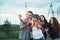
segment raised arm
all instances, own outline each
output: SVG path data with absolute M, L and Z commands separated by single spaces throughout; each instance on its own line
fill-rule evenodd
M 19 20 L 23 23 L 25 23 L 25 19 L 23 22 L 22 18 L 22 15 L 20 13 L 18 16 Z

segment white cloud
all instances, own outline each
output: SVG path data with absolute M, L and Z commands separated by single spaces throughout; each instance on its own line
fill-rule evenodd
M 19 24 L 19 20 L 17 15 L 13 14 L 2 14 L 0 15 L 1 19 L 1 22 L 0 23 L 2 23 L 2 25 L 7 18 L 8 20 L 9 21 L 13 24 Z
M 7 17 L 11 22 L 15 24 L 16 22 L 18 25 L 19 22 L 19 18 L 18 20 L 17 14 L 22 14 L 24 19 L 26 13 L 25 12 L 25 2 L 27 2 L 27 7 L 26 11 L 30 10 L 33 11 L 34 14 L 44 15 L 47 19 L 47 15 L 48 13 L 51 0 L 0 0 L 1 5 L 0 6 L 0 11 L 1 9 L 0 14 L 1 14 L 0 17 L 1 19 L 0 24 L 3 23 L 4 19 L 5 21 Z M 52 3 L 53 1 L 53 8 L 55 12 L 60 5 L 60 3 L 56 2 L 58 3 L 55 2 L 55 4 L 53 0 Z
M 26 2 L 30 2 L 37 3 L 35 2 L 39 3 L 42 3 L 51 2 L 51 0 L 26 0 Z

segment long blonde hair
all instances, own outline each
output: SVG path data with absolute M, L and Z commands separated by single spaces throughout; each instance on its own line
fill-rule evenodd
M 35 25 L 37 28 L 38 24 L 38 20 L 33 20 L 32 26 L 34 27 Z

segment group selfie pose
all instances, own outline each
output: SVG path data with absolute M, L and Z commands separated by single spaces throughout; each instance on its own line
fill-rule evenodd
M 60 38 L 59 33 L 60 29 L 59 31 L 60 26 L 56 18 L 57 17 L 51 17 L 49 21 L 49 23 L 47 20 L 44 15 L 40 15 L 39 17 L 39 14 L 33 14 L 33 12 L 31 11 L 27 11 L 26 15 L 24 19 L 22 19 L 22 15 L 20 14 L 18 15 L 20 22 L 20 29 L 19 36 L 19 40 L 46 40 L 47 38 L 47 33 L 48 33 L 51 39 L 52 40 L 60 40 L 59 36 Z

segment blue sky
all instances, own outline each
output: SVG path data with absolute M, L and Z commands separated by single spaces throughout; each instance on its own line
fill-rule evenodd
M 24 19 L 26 13 L 25 10 L 25 1 L 27 5 L 27 7 L 26 11 L 30 10 L 33 11 L 34 14 L 44 15 L 47 19 L 47 16 L 51 2 L 52 2 L 53 6 L 53 9 L 55 13 L 55 17 L 58 17 L 56 16 L 56 12 L 58 8 L 59 6 L 60 8 L 60 0 L 0 0 L 0 24 L 3 24 L 4 20 L 6 20 L 6 18 L 10 19 L 8 20 L 11 21 L 12 24 L 19 24 L 19 20 L 17 16 L 18 14 L 22 14 Z M 51 15 L 51 13 L 49 17 L 50 19 Z

